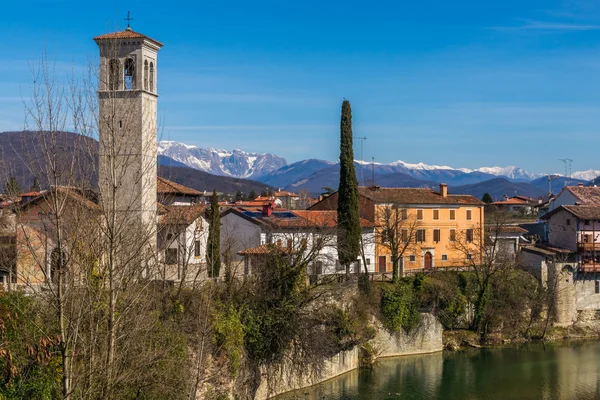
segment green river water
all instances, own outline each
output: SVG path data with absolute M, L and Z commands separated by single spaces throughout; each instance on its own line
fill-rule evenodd
M 518 399 L 545 400 L 555 399 L 570 400 L 600 399 L 600 342 L 578 342 L 566 344 L 533 344 L 511 347 L 451 352 L 442 352 L 417 356 L 398 357 L 379 360 L 373 369 L 353 371 L 315 386 L 279 396 L 277 400 L 306 399 L 319 400 L 440 399 L 492 400 Z

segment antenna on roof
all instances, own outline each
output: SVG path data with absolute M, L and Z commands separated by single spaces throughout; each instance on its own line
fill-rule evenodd
M 375 158 L 373 156 L 372 159 L 372 186 L 375 186 L 375 174 L 374 163 Z
M 363 145 L 364 141 L 368 138 L 365 136 L 361 136 L 363 137 L 352 137 L 361 141 L 360 152 L 360 161 L 363 161 Z M 365 184 L 364 181 L 364 169 L 362 165 L 360 165 L 361 169 L 361 180 L 363 185 Z M 360 187 L 360 183 L 359 181 L 359 185 Z

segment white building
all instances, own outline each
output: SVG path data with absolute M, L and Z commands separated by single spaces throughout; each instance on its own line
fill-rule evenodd
M 297 210 L 273 210 L 269 205 L 265 205 L 261 211 L 238 208 L 232 208 L 224 212 L 221 217 L 221 249 L 223 254 L 227 254 L 238 262 L 244 261 L 244 273 L 249 274 L 252 270 L 252 262 L 259 256 L 268 253 L 271 244 L 277 248 L 287 250 L 295 254 L 302 254 L 309 262 L 309 273 L 318 275 L 325 274 L 346 273 L 344 267 L 339 263 L 338 258 L 336 241 L 337 211 Z M 361 219 L 364 257 L 369 271 L 374 273 L 375 245 L 374 229 L 372 223 Z M 364 271 L 363 258 L 361 255 L 353 266 L 352 272 Z

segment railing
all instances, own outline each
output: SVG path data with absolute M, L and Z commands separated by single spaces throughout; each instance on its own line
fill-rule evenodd
M 600 243 L 578 243 L 578 247 L 580 251 L 600 251 Z

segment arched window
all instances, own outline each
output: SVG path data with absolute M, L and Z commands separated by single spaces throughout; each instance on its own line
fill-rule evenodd
M 109 90 L 118 90 L 119 88 L 120 72 L 120 63 L 118 59 L 111 59 L 109 62 L 109 79 L 108 86 Z
M 153 62 L 150 62 L 149 81 L 150 89 L 153 93 L 154 89 L 154 66 Z
M 131 90 L 135 89 L 135 64 L 133 59 L 129 58 L 125 61 L 124 70 L 124 86 L 125 90 Z
M 148 77 L 149 71 L 148 62 L 147 59 L 144 63 L 144 90 L 148 90 Z

